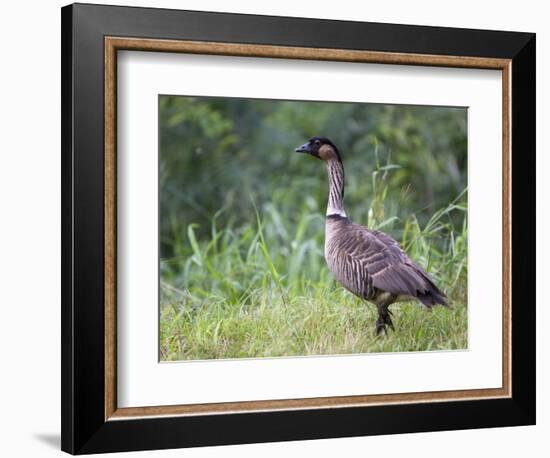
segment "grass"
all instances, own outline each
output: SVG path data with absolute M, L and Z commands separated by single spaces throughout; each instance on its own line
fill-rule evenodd
M 169 361 L 193 359 L 210 359 L 339 354 L 463 349 L 467 347 L 466 330 L 466 307 L 460 306 L 450 310 L 438 308 L 430 312 L 414 304 L 396 304 L 392 307 L 396 329 L 385 336 L 376 336 L 373 329 L 376 317 L 375 307 L 364 304 L 340 288 L 330 291 L 320 290 L 309 296 L 296 297 L 288 304 L 275 300 L 268 304 L 250 305 L 235 303 L 214 302 L 205 307 L 178 311 L 171 307 L 164 307 L 161 316 L 161 350 L 162 360 Z
M 230 224 L 220 229 L 216 222 L 223 209 L 212 218 L 209 237 L 197 238 L 195 223 L 183 228 L 174 225 L 172 233 L 176 256 L 161 261 L 160 351 L 162 360 L 216 359 L 411 351 L 467 349 L 467 243 L 466 190 L 447 206 L 439 210 L 421 227 L 414 213 L 403 220 L 385 214 L 388 191 L 387 177 L 397 166 L 378 164 L 372 176 L 374 193 L 368 210 L 368 227 L 381 228 L 396 237 L 410 256 L 426 268 L 437 284 L 447 291 L 452 308 L 436 307 L 431 311 L 415 303 L 401 303 L 392 305 L 394 328 L 387 336 L 376 336 L 374 329 L 377 314 L 374 306 L 360 300 L 337 284 L 327 269 L 323 256 L 324 217 L 314 202 L 305 198 L 302 210 L 295 214 L 285 214 L 284 194 L 276 194 L 258 210 L 251 204 L 250 221 L 242 225 Z

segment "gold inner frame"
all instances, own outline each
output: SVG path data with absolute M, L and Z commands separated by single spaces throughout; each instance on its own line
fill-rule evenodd
M 105 227 L 104 231 L 105 253 L 104 277 L 105 301 L 105 392 L 104 403 L 105 421 L 132 419 L 155 416 L 171 416 L 240 413 L 263 411 L 329 408 L 391 404 L 470 400 L 511 397 L 511 228 L 511 59 L 395 53 L 353 50 L 293 47 L 264 45 L 113 37 L 105 37 L 104 42 L 104 103 L 104 205 Z M 403 393 L 397 394 L 362 395 L 273 400 L 117 408 L 117 326 L 116 301 L 117 281 L 116 276 L 117 218 L 117 147 L 116 143 L 117 131 L 117 50 L 123 50 L 251 57 L 257 57 L 370 63 L 492 69 L 502 71 L 502 218 L 503 240 L 502 251 L 503 259 L 502 272 L 503 278 L 502 301 L 503 317 L 502 340 L 502 388 Z

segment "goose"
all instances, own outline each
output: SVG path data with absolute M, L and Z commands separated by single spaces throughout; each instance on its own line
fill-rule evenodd
M 383 330 L 387 336 L 387 326 L 394 330 L 389 307 L 396 302 L 411 301 L 418 300 L 429 309 L 436 305 L 448 306 L 446 295 L 434 283 L 427 273 L 404 252 L 397 241 L 383 232 L 353 223 L 346 214 L 343 203 L 344 193 L 344 168 L 338 148 L 331 140 L 325 137 L 316 136 L 294 150 L 298 153 L 306 153 L 325 162 L 328 174 L 329 188 L 325 232 L 325 259 L 329 269 L 337 280 L 349 291 L 360 298 L 374 304 L 377 308 L 378 314 L 375 330 L 378 336 Z

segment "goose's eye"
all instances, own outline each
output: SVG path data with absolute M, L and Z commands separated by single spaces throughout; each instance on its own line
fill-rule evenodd
M 318 140 L 317 140 L 314 142 L 316 146 L 318 146 L 322 143 Z

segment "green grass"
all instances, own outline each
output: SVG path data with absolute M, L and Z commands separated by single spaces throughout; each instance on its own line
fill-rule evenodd
M 175 246 L 176 256 L 161 261 L 160 355 L 162 360 L 216 359 L 411 351 L 467 349 L 467 227 L 465 191 L 447 206 L 435 212 L 422 228 L 414 213 L 403 219 L 385 214 L 388 190 L 387 177 L 397 166 L 378 164 L 372 175 L 374 192 L 368 210 L 369 227 L 380 228 L 397 238 L 410 256 L 426 268 L 437 284 L 447 291 L 452 308 L 436 307 L 431 311 L 416 303 L 400 303 L 392 306 L 395 330 L 381 336 L 375 336 L 376 311 L 374 306 L 360 300 L 337 284 L 326 267 L 323 255 L 324 231 L 324 216 L 314 200 L 304 197 L 301 212 L 285 213 L 285 193 L 274 193 L 272 200 L 258 209 L 251 203 L 249 221 L 240 224 L 232 223 L 223 228 L 217 227 L 216 221 L 223 209 L 212 218 L 209 237 L 198 240 L 195 223 L 182 227 L 174 224 L 171 243 Z
M 210 303 L 208 307 L 198 307 L 179 311 L 172 307 L 164 307 L 161 316 L 161 350 L 162 360 L 211 359 L 364 353 L 463 349 L 467 347 L 466 309 L 463 305 L 450 309 L 437 308 L 430 312 L 414 304 L 396 304 L 392 306 L 395 331 L 389 331 L 388 335 L 376 336 L 374 330 L 376 315 L 374 306 L 370 306 L 353 297 L 341 288 L 336 288 L 332 291 L 320 289 L 309 296 L 297 296 L 287 303 L 277 300 L 277 293 L 271 302 L 262 302 L 262 292 L 256 292 L 258 301 L 255 305 L 243 303 L 227 303 L 223 300 Z

